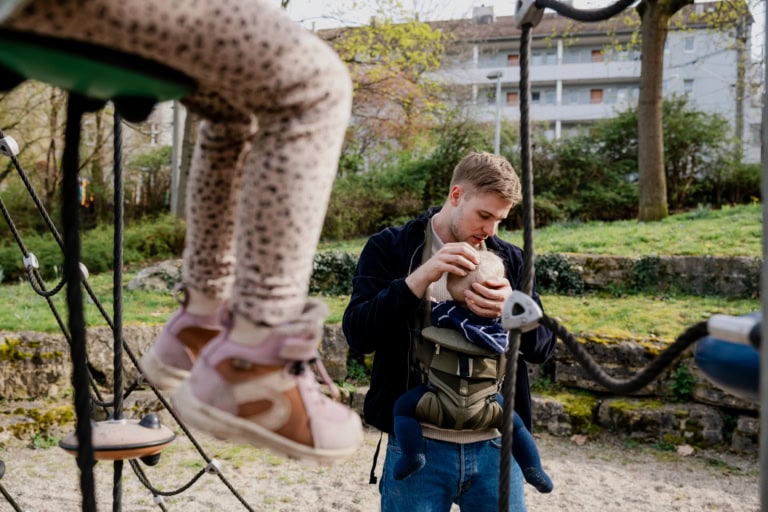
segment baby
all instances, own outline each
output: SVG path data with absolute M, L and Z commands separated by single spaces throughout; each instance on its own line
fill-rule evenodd
M 475 282 L 484 282 L 492 276 L 505 276 L 505 269 L 502 259 L 490 251 L 479 251 L 479 265 L 464 277 L 451 274 L 447 275 L 447 289 L 453 300 L 434 303 L 431 318 L 433 326 L 456 329 L 469 341 L 497 354 L 507 352 L 508 336 L 499 320 L 479 317 L 466 308 L 464 293 Z M 438 389 L 427 382 L 408 391 L 397 400 L 394 407 L 394 432 L 402 450 L 401 456 L 394 466 L 394 479 L 401 480 L 422 469 L 426 463 L 423 447 L 423 437 L 416 411 L 418 403 L 427 392 L 440 393 Z M 514 412 L 513 439 L 513 455 L 520 467 L 527 482 L 543 493 L 551 492 L 554 484 L 543 469 L 534 439 L 519 416 Z M 496 402 L 503 406 L 501 394 L 495 392 L 487 398 L 487 406 L 491 407 Z M 495 421 L 490 427 L 501 428 L 501 421 Z

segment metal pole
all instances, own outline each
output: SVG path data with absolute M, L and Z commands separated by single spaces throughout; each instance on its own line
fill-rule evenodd
M 501 79 L 503 75 L 502 71 L 498 70 L 487 74 L 487 79 L 496 80 L 496 119 L 494 143 L 494 153 L 500 155 L 501 108 Z
M 497 79 L 496 96 L 496 115 L 495 138 L 494 151 L 496 155 L 500 155 L 500 136 L 501 124 L 500 126 L 501 118 L 501 75 L 500 73 Z
M 171 214 L 177 217 L 182 217 L 182 213 L 178 211 L 179 207 L 179 162 L 179 134 L 180 112 L 179 114 L 180 105 L 178 101 L 174 100 L 172 106 L 173 111 L 172 132 L 171 176 Z

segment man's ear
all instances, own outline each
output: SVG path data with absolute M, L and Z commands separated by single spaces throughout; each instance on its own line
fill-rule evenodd
M 450 203 L 453 207 L 457 207 L 464 193 L 464 191 L 461 185 L 455 184 L 450 189 L 448 198 Z

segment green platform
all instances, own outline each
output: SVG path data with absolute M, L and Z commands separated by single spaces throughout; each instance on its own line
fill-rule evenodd
M 146 98 L 158 102 L 182 98 L 188 95 L 195 87 L 194 81 L 182 73 L 161 64 L 138 57 L 85 43 L 8 30 L 0 30 L 0 73 L 11 71 L 22 77 L 48 83 L 70 92 L 75 92 L 87 97 L 105 101 L 117 98 Z

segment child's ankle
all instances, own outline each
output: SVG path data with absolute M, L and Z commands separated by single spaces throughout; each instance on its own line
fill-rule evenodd
M 185 292 L 187 296 L 186 311 L 191 314 L 201 316 L 209 316 L 215 314 L 218 309 L 222 304 L 222 300 L 208 296 L 190 287 L 186 287 Z
M 265 326 L 257 324 L 242 315 L 233 312 L 232 317 L 232 325 L 228 336 L 230 340 L 240 344 L 251 345 L 258 344 L 261 337 L 257 335 L 257 331 L 265 329 Z

